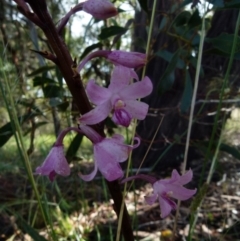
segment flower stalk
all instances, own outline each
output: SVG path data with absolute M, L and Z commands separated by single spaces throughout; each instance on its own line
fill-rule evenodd
M 62 74 L 73 97 L 75 103 L 79 111 L 82 115 L 86 113 L 92 109 L 91 105 L 88 99 L 79 74 L 75 72 L 73 67 L 74 63 L 72 58 L 66 45 L 62 39 L 47 9 L 45 0 L 28 0 L 28 4 L 29 4 L 33 11 L 33 12 L 28 11 L 27 5 L 25 3 L 23 7 L 17 3 L 23 4 L 21 3 L 24 1 L 14 0 L 20 8 L 21 13 L 28 19 L 33 22 L 41 28 L 47 38 L 48 42 L 56 56 L 59 63 L 59 68 Z M 108 187 L 112 197 L 114 201 L 115 210 L 118 216 L 121 208 L 121 204 L 123 197 L 119 185 L 117 181 L 109 182 L 107 180 Z M 122 224 L 122 230 L 124 238 L 129 241 L 134 241 L 133 232 L 131 227 L 131 223 L 129 217 L 126 207 L 124 207 L 123 219 Z M 101 136 L 105 136 L 102 128 L 98 125 L 94 125 L 93 127 Z

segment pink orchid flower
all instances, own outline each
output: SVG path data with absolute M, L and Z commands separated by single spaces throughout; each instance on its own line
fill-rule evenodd
M 142 179 L 146 180 L 153 185 L 153 194 L 145 197 L 146 202 L 150 205 L 151 205 L 157 200 L 159 201 L 161 212 L 161 218 L 164 218 L 169 215 L 172 209 L 176 209 L 176 204 L 172 199 L 172 198 L 180 200 L 186 200 L 190 198 L 195 194 L 197 190 L 196 189 L 192 190 L 188 189 L 182 186 L 184 185 L 191 181 L 193 176 L 192 170 L 190 170 L 181 176 L 180 176 L 178 172 L 174 169 L 172 172 L 171 178 L 166 179 L 158 180 L 154 177 L 148 176 L 150 175 L 140 174 L 136 175 L 122 180 L 121 183 L 123 183 L 136 179 Z
M 59 135 L 55 143 L 42 165 L 36 168 L 35 174 L 37 174 L 45 176 L 49 176 L 49 178 L 52 182 L 55 177 L 58 174 L 62 176 L 69 176 L 70 174 L 70 168 L 68 163 L 65 157 L 64 151 L 63 140 L 65 136 L 68 132 L 74 130 L 72 131 L 80 132 L 78 128 L 73 127 L 69 127 L 62 131 Z
M 117 9 L 114 6 L 110 1 L 106 0 L 88 0 L 82 4 L 82 10 L 90 14 L 94 17 L 98 19 L 106 19 L 117 15 L 118 13 Z
M 171 178 L 160 180 L 153 183 L 153 194 L 150 196 L 145 197 L 146 202 L 150 205 L 151 205 L 158 199 L 160 205 L 161 213 L 161 218 L 164 218 L 169 215 L 172 209 L 176 210 L 176 204 L 172 199 L 172 198 L 180 200 L 186 200 L 193 196 L 196 192 L 196 189 L 192 190 L 190 190 L 182 186 L 184 185 L 191 181 L 193 176 L 192 170 L 190 170 L 181 176 L 178 174 L 177 170 L 173 170 L 172 173 Z
M 113 181 L 123 177 L 123 171 L 119 163 L 126 161 L 131 150 L 139 146 L 140 142 L 140 138 L 134 138 L 138 143 L 132 146 L 124 144 L 124 137 L 120 135 L 115 134 L 112 138 L 104 138 L 100 136 L 97 132 L 90 127 L 85 125 L 80 124 L 80 127 L 83 133 L 93 142 L 94 156 L 94 161 L 95 163 L 93 172 L 87 175 L 80 174 L 79 172 L 79 176 L 85 181 L 91 181 L 96 175 L 98 168 L 107 181 Z
M 52 148 L 42 165 L 36 168 L 35 174 L 44 175 L 49 176 L 49 178 L 52 182 L 57 173 L 58 174 L 63 176 L 67 176 L 70 175 L 70 168 L 64 154 L 64 150 L 63 145 L 56 145 L 52 147 Z
M 147 76 L 141 81 L 136 82 L 129 85 L 132 78 L 138 79 L 137 73 L 128 68 L 121 66 L 116 66 L 113 71 L 110 84 L 108 88 L 101 87 L 95 84 L 93 80 L 90 80 L 86 87 L 86 91 L 91 102 L 97 106 L 94 109 L 80 117 L 80 122 L 84 124 L 91 125 L 96 124 L 104 120 L 113 109 L 113 113 L 112 120 L 117 124 L 127 127 L 129 126 L 132 119 L 135 118 L 139 120 L 143 120 L 146 116 L 148 111 L 148 104 L 137 101 L 136 99 L 145 97 L 151 93 L 153 88 L 151 80 Z

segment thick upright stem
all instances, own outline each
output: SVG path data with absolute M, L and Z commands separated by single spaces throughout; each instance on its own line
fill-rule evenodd
M 92 109 L 91 105 L 89 102 L 79 74 L 75 70 L 75 64 L 69 52 L 67 47 L 62 39 L 59 35 L 57 30 L 48 11 L 44 0 L 29 0 L 27 1 L 38 18 L 41 22 L 41 27 L 45 34 L 51 47 L 55 54 L 57 58 L 59 68 L 64 78 L 76 104 L 81 114 L 84 114 Z M 122 193 L 119 185 L 117 181 L 111 182 L 107 181 L 108 187 L 112 197 L 114 201 L 114 208 L 118 216 L 121 208 L 121 203 L 123 199 Z M 125 206 L 124 210 L 123 219 L 122 232 L 126 241 L 134 241 L 129 215 Z M 99 125 L 92 126 L 101 136 L 105 136 L 103 130 Z M 21 12 L 28 18 L 29 13 Z M 16 4 L 19 2 L 15 0 Z

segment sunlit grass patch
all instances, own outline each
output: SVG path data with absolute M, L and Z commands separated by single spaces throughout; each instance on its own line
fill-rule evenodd
M 17 171 L 23 167 L 21 159 L 16 142 L 13 136 L 0 150 L 0 172 L 11 171 Z M 34 145 L 35 147 L 33 153 L 29 156 L 33 166 L 41 164 L 44 160 L 48 154 L 51 148 L 56 140 L 56 137 L 52 134 L 47 134 L 41 133 L 43 134 L 38 134 L 34 141 Z M 83 138 L 81 145 L 77 153 L 78 158 L 88 160 L 92 158 L 92 147 L 91 143 L 87 138 Z M 72 133 L 67 135 L 64 139 L 64 145 L 66 151 L 76 133 Z M 30 145 L 30 140 L 28 136 L 24 136 L 24 143 L 27 149 Z

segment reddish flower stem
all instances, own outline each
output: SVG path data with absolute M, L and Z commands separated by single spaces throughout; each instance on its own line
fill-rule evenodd
M 92 109 L 92 107 L 88 99 L 80 77 L 80 76 L 74 68 L 75 64 L 72 58 L 66 45 L 59 34 L 47 9 L 45 0 L 27 0 L 32 9 L 34 13 L 29 13 L 27 8 L 21 6 L 21 11 L 28 19 L 32 20 L 34 15 L 34 20 L 37 19 L 38 23 L 37 25 L 41 28 L 46 36 L 51 47 L 54 52 L 58 62 L 58 66 L 66 82 L 69 89 L 78 108 L 80 113 L 84 114 Z M 123 198 L 121 190 L 118 181 L 109 182 L 107 181 L 108 188 L 114 201 L 114 209 L 118 217 L 121 209 L 121 205 Z M 134 237 L 129 216 L 125 205 L 124 210 L 122 224 L 122 232 L 124 237 L 126 241 L 134 241 Z M 92 126 L 101 136 L 105 136 L 103 129 L 98 125 L 94 125 L 96 126 Z M 18 0 L 14 0 L 17 4 L 22 2 Z

